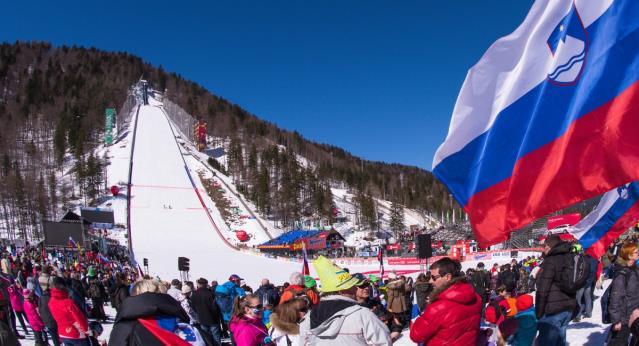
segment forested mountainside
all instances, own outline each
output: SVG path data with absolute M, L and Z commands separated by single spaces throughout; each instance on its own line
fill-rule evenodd
M 330 186 L 346 187 L 361 197 L 362 213 L 373 196 L 395 201 L 409 208 L 435 213 L 451 208 L 449 194 L 430 172 L 416 167 L 363 160 L 338 147 L 309 141 L 296 132 L 284 130 L 247 112 L 241 107 L 209 92 L 198 84 L 184 79 L 180 75 L 146 63 L 138 57 L 123 52 L 107 52 L 92 48 L 55 46 L 42 42 L 15 42 L 0 45 L 0 135 L 0 224 L 20 236 L 39 237 L 41 220 L 58 218 L 65 208 L 74 203 L 91 203 L 104 188 L 104 167 L 109 161 L 95 152 L 104 141 L 104 109 L 111 106 L 120 110 L 133 84 L 144 77 L 155 90 L 166 91 L 165 96 L 195 116 L 207 121 L 209 134 L 227 144 L 229 172 L 237 182 L 239 187 L 263 212 L 277 215 L 292 222 L 298 216 L 315 212 L 330 217 Z M 297 157 L 305 158 L 308 164 L 299 164 Z

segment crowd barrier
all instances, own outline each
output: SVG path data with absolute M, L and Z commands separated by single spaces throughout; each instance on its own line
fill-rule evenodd
M 482 252 L 475 252 L 467 254 L 461 258 L 456 258 L 463 262 L 468 261 L 486 261 L 495 260 L 514 259 L 521 260 L 529 256 L 540 256 L 542 248 L 519 248 L 521 249 L 503 250 L 497 250 Z M 330 259 L 336 264 L 341 266 L 374 265 L 379 265 L 378 259 L 374 257 L 367 258 L 351 257 L 345 257 L 343 258 L 336 258 Z M 420 260 L 415 257 L 387 257 L 383 259 L 385 265 L 420 265 Z M 291 262 L 301 263 L 303 259 L 278 256 L 253 250 L 244 250 L 255 255 L 278 259 Z M 435 256 L 428 259 L 428 263 L 432 263 L 444 257 L 453 257 L 451 256 Z M 425 263 L 426 259 L 421 261 Z

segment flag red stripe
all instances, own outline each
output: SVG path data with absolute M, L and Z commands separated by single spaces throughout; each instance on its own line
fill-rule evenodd
M 151 333 L 163 344 L 167 346 L 190 346 L 191 344 L 171 332 L 164 329 L 160 327 L 157 323 L 157 321 L 151 318 L 138 318 L 138 321 Z
M 510 232 L 526 225 L 532 221 L 549 213 L 583 200 L 603 193 L 617 186 L 639 179 L 639 137 L 637 133 L 639 121 L 639 82 L 636 82 L 611 101 L 572 123 L 564 135 L 521 158 L 517 163 L 510 177 L 474 195 L 465 207 L 470 219 L 480 246 L 484 247 L 506 240 Z
M 636 224 L 639 218 L 639 203 L 636 203 L 621 216 L 605 235 L 592 245 L 587 251 L 590 254 L 595 258 L 599 259 L 601 257 L 606 253 L 608 246 L 612 243 L 630 227 Z

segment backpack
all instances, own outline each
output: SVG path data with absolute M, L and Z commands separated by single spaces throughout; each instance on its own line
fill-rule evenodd
M 220 309 L 220 310 L 225 317 L 230 315 L 233 309 L 233 303 L 234 297 L 231 296 L 226 288 L 222 289 L 221 290 L 219 286 L 215 293 L 215 300 Z
M 602 324 L 611 324 L 612 322 L 610 314 L 608 309 L 610 304 L 611 288 L 612 290 L 612 282 L 606 289 L 603 294 L 600 301 L 602 314 Z M 624 282 L 624 286 L 626 286 L 626 275 L 623 271 L 618 274 L 623 277 Z
M 578 254 L 570 253 L 566 258 L 565 265 L 557 273 L 559 276 L 557 283 L 562 292 L 573 294 L 586 285 L 590 272 L 590 261 L 582 254 Z
M 514 317 L 518 312 L 517 306 L 516 305 L 517 299 L 512 297 L 506 298 L 506 299 L 509 309 L 508 311 L 504 311 L 506 318 L 510 317 Z

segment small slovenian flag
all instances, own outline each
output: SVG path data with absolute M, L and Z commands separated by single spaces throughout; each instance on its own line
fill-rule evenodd
M 411 310 L 411 319 L 409 325 L 412 326 L 412 325 L 420 314 L 419 308 L 417 302 L 417 296 L 415 293 L 413 300 L 413 302 Z
M 377 257 L 379 262 L 380 267 L 379 271 L 379 275 L 382 280 L 383 278 L 384 273 L 383 256 L 383 247 L 380 245 L 378 248 L 378 253 Z
M 584 250 L 596 258 L 599 258 L 605 254 L 609 245 L 613 242 L 630 227 L 636 224 L 639 219 L 639 182 L 634 182 L 621 186 L 604 194 L 596 208 L 576 225 L 571 231 L 574 237 L 578 239 Z
M 305 249 L 305 244 L 303 241 L 302 246 L 303 263 L 302 274 L 305 275 L 310 275 L 310 271 L 308 262 L 307 258 L 306 247 Z
M 98 253 L 97 258 L 101 263 L 108 264 L 110 263 L 109 259 L 104 256 L 105 255 L 99 254 Z
M 69 236 L 68 245 L 71 247 L 79 247 L 78 245 L 71 236 Z

